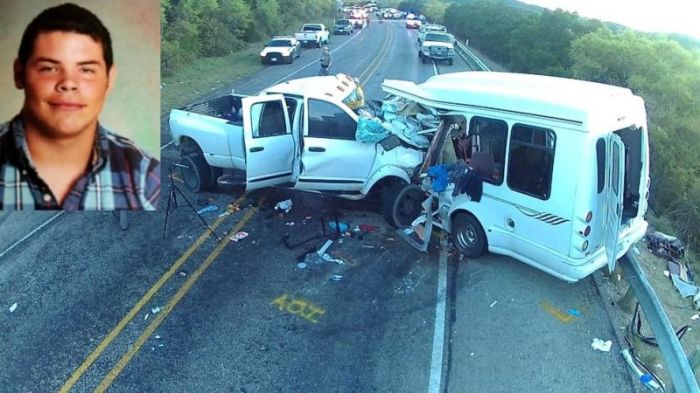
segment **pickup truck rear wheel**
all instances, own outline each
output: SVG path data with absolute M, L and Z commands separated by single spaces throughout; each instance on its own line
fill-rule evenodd
M 486 248 L 487 242 L 485 233 L 479 221 L 472 215 L 468 213 L 461 213 L 453 218 L 451 233 L 455 247 L 463 254 L 467 257 L 474 258 L 482 256 Z
M 390 225 L 400 228 L 404 228 L 408 226 L 421 214 L 422 210 L 421 204 L 426 197 L 422 189 L 416 185 L 403 183 L 395 183 L 385 189 L 382 198 L 382 212 L 385 219 Z
M 196 153 L 183 155 L 181 158 L 181 164 L 188 168 L 181 168 L 184 183 L 188 189 L 194 192 L 201 192 L 211 187 L 216 178 L 213 178 L 214 173 L 206 162 L 203 156 Z

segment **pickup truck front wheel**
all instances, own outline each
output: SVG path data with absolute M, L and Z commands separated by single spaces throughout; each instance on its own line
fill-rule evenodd
M 194 192 L 200 192 L 211 188 L 216 181 L 215 173 L 209 166 L 201 154 L 193 153 L 182 155 L 180 164 L 188 168 L 181 167 L 181 171 L 183 176 L 183 181 L 188 189 Z
M 396 183 L 386 188 L 382 197 L 382 210 L 385 220 L 391 225 L 400 228 L 408 227 L 422 212 L 422 208 L 421 204 L 426 197 L 422 189 L 416 185 L 403 183 Z

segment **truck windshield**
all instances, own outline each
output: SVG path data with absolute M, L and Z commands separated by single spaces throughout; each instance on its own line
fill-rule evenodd
M 451 37 L 449 35 L 439 34 L 426 34 L 425 40 L 428 41 L 451 43 L 452 41 Z
M 303 29 L 305 31 L 320 31 L 321 29 L 321 27 L 317 25 L 305 25 Z
M 269 41 L 267 46 L 276 47 L 283 47 L 292 46 L 290 40 L 272 40 L 270 41 Z

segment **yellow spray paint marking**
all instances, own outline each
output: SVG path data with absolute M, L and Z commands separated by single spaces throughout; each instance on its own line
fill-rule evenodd
M 567 313 L 560 310 L 546 301 L 543 301 L 539 303 L 541 307 L 551 315 L 563 323 L 569 323 L 573 321 L 574 317 Z
M 318 318 L 325 314 L 326 310 L 319 307 L 308 301 L 298 298 L 294 298 L 286 294 L 284 294 L 273 300 L 270 304 L 276 305 L 279 311 L 285 311 L 299 316 L 310 322 L 315 323 L 319 322 Z

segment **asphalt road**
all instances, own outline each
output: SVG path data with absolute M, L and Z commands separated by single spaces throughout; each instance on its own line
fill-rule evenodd
M 0 213 L 0 391 L 19 392 L 73 391 L 156 392 L 626 392 L 635 391 L 615 342 L 610 353 L 594 351 L 590 345 L 593 337 L 614 340 L 613 328 L 591 278 L 570 285 L 511 259 L 491 254 L 477 260 L 458 259 L 436 236 L 428 254 L 419 253 L 399 239 L 383 221 L 374 202 L 343 201 L 330 197 L 277 190 L 263 190 L 245 195 L 234 189 L 191 195 L 178 183 L 197 209 L 201 201 L 219 206 L 219 212 L 204 215 L 222 241 L 216 239 L 185 204 L 172 214 L 163 240 L 164 213 L 129 213 L 129 229 L 120 230 L 118 217 L 111 213 Z M 382 99 L 380 84 L 385 78 L 409 79 L 420 82 L 433 74 L 467 70 L 467 65 L 458 59 L 453 66 L 422 64 L 417 57 L 416 31 L 407 31 L 402 23 L 374 21 L 368 29 L 349 37 L 333 36 L 334 71 L 359 76 L 369 98 Z M 271 66 L 245 80 L 233 81 L 213 94 L 231 91 L 252 94 L 278 81 L 317 74 L 319 49 L 308 49 L 293 64 Z M 378 227 L 375 232 L 343 237 L 328 249 L 344 263 L 308 263 L 305 268 L 298 267 L 304 253 L 324 242 L 317 239 L 289 249 L 283 242 L 297 243 L 322 234 L 321 222 L 334 217 L 353 225 L 366 224 Z M 162 130 L 164 168 L 178 158 L 164 122 Z M 276 203 L 291 197 L 294 204 L 288 215 L 274 210 Z M 216 217 L 232 201 L 242 208 L 230 216 Z M 250 235 L 235 243 L 224 236 L 242 230 Z M 52 217 L 52 221 L 21 242 L 16 243 Z M 165 179 L 163 204 L 169 191 Z

